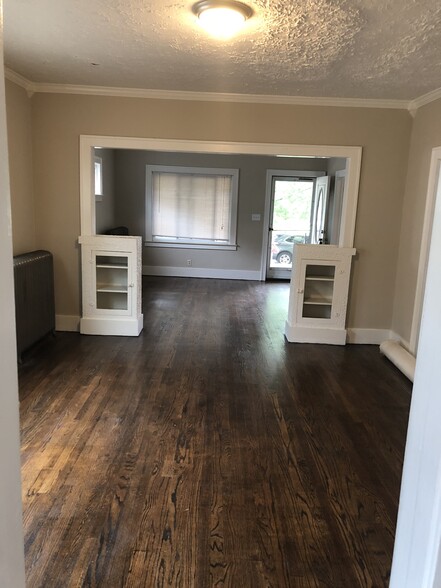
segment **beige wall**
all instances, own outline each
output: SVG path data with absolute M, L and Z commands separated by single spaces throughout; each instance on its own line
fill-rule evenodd
M 35 217 L 33 187 L 32 142 L 31 113 L 31 101 L 24 89 L 6 79 L 6 96 L 8 141 L 13 229 L 13 254 L 19 254 L 36 249 L 35 226 Z
M 357 225 L 355 239 L 358 255 L 355 261 L 348 322 L 351 327 L 389 328 L 391 324 L 393 296 L 400 227 L 396 219 L 401 210 L 412 119 L 406 111 L 398 110 L 200 102 L 41 94 L 33 96 L 33 114 L 37 241 L 39 245 L 54 251 L 56 280 L 56 305 L 58 314 L 79 314 L 80 307 L 79 250 L 76 244 L 79 231 L 79 189 L 78 146 L 80 134 L 87 134 L 203 140 L 333 145 L 359 145 L 363 147 L 363 156 Z
M 417 112 L 413 123 L 407 171 L 407 180 L 401 220 L 397 217 L 397 221 L 401 226 L 401 232 L 396 284 L 393 320 L 392 326 L 394 331 L 408 343 L 410 337 L 419 261 L 420 249 L 427 192 L 431 153 L 433 148 L 441 146 L 441 99 L 430 104 L 420 108 Z

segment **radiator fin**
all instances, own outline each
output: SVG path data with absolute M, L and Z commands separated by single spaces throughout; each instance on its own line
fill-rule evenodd
M 42 250 L 38 250 L 14 257 L 14 272 L 17 348 L 19 359 L 22 353 L 50 332 L 55 330 L 54 282 L 53 277 L 53 258 L 50 252 Z

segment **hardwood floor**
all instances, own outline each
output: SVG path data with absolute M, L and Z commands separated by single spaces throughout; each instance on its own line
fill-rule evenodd
M 373 346 L 330 346 L 288 344 L 282 336 L 288 301 L 288 284 L 147 277 L 144 284 L 145 329 L 138 338 L 80 336 L 74 333 L 60 333 L 31 352 L 20 369 L 24 522 L 28 588 L 121 587 L 337 588 L 380 587 L 388 586 L 411 385 Z

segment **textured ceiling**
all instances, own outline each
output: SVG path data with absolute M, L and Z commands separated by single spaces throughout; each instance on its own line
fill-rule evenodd
M 4 0 L 5 44 L 5 65 L 33 82 L 169 90 L 176 90 L 296 96 L 397 99 L 410 100 L 441 87 L 441 3 L 436 0 L 254 0 L 247 3 L 256 11 L 239 36 L 229 41 L 218 41 L 211 38 L 199 27 L 191 10 L 193 2 L 157 0 Z

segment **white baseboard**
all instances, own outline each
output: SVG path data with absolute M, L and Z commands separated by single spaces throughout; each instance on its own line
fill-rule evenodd
M 80 333 L 88 335 L 100 335 L 123 336 L 138 336 L 143 328 L 143 314 L 135 318 L 129 317 L 121 317 L 109 319 L 109 317 L 85 317 L 81 318 L 80 327 Z
M 390 339 L 400 339 L 394 333 L 387 329 L 352 328 L 347 328 L 347 343 L 354 344 L 365 344 L 380 345 L 384 341 Z
M 143 275 L 160 275 L 174 277 L 201 277 L 225 279 L 254 280 L 259 281 L 260 277 L 256 277 L 260 273 L 250 271 L 246 272 L 237 270 L 215 270 L 196 268 L 188 268 L 189 270 L 193 270 L 193 275 L 172 273 L 175 270 L 187 270 L 187 268 L 179 268 L 165 267 L 143 266 Z M 409 350 L 409 343 L 403 340 L 395 332 L 385 329 L 348 328 L 347 331 L 347 343 L 354 344 L 368 344 L 379 345 L 384 341 L 389 339 L 398 340 L 406 350 Z M 56 315 L 56 331 L 79 332 L 80 316 L 72 315 Z M 202 275 L 202 271 L 207 273 Z
M 415 355 L 415 353 L 411 350 L 410 343 L 409 341 L 405 340 L 392 330 L 390 334 L 391 334 L 390 339 L 393 340 L 398 341 L 403 348 L 407 351 L 413 355 Z
M 380 346 L 380 352 L 388 358 L 407 378 L 413 382 L 414 380 L 416 361 L 415 357 L 410 353 L 396 340 L 385 340 Z
M 56 315 L 56 321 L 55 331 L 61 331 L 78 332 L 79 330 L 80 316 L 72 315 Z
M 391 340 L 399 342 L 402 347 L 408 351 L 410 350 L 410 343 L 391 330 L 385 329 L 349 328 L 347 328 L 347 343 L 356 344 L 367 344 L 380 345 L 383 341 Z
M 157 266 L 143 266 L 142 271 L 143 275 L 174 277 L 204 278 L 227 279 L 238 280 L 261 281 L 261 274 L 260 270 L 253 271 L 251 270 L 240 270 L 218 269 L 209 268 L 185 267 Z
M 400 338 L 394 333 L 387 329 L 349 328 L 346 331 L 341 329 L 315 329 L 307 328 L 299 330 L 297 326 L 294 330 L 288 322 L 286 324 L 285 333 L 287 340 L 291 342 L 317 342 L 317 337 L 323 343 L 342 345 L 346 343 L 353 344 L 363 344 L 380 345 L 383 341 L 392 339 L 400 341 Z M 404 342 L 400 343 L 405 346 Z
M 329 328 L 302 327 L 298 325 L 294 327 L 286 320 L 285 327 L 285 336 L 288 342 L 303 343 L 316 343 L 336 345 L 345 345 L 346 341 L 346 329 Z

